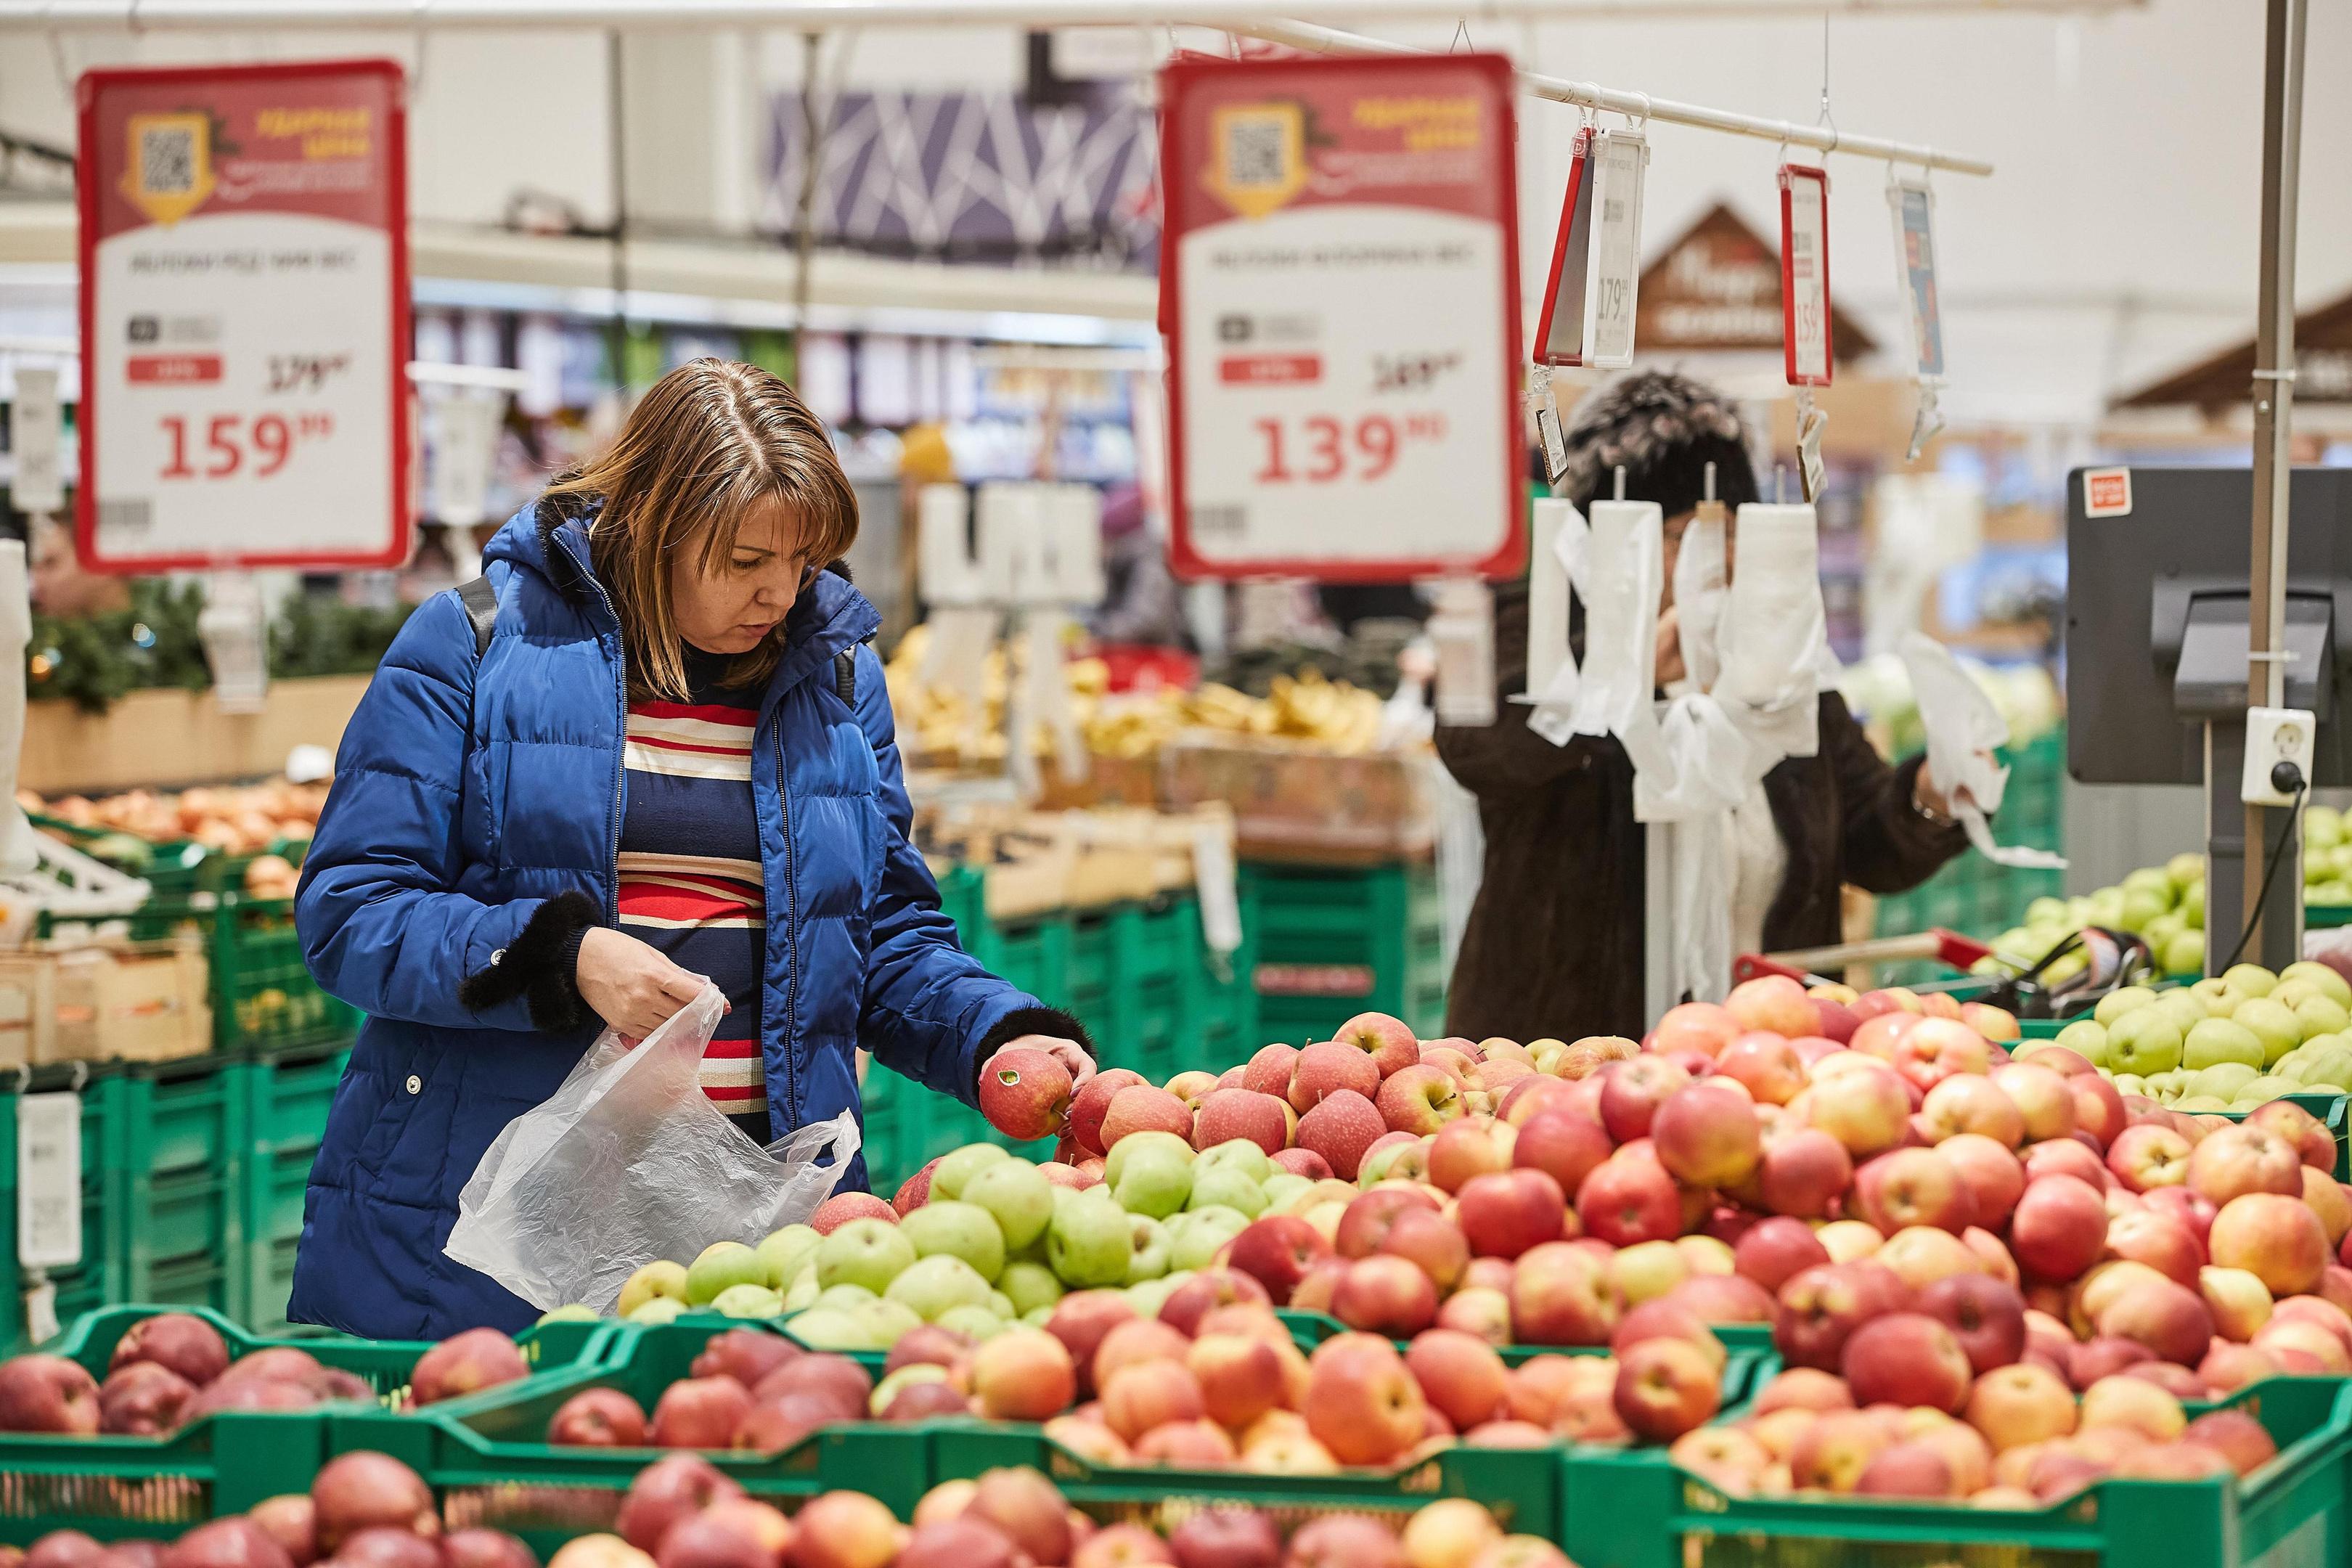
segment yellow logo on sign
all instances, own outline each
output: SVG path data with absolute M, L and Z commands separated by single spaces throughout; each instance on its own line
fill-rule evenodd
M 168 226 L 181 220 L 203 205 L 215 188 L 210 165 L 209 118 L 200 111 L 131 115 L 127 121 L 128 163 L 120 186 L 125 197 L 154 223 Z
M 1304 113 L 1297 103 L 1223 106 L 1213 112 L 1210 130 L 1212 159 L 1203 174 L 1203 186 L 1245 217 L 1264 216 L 1292 201 L 1307 185 Z

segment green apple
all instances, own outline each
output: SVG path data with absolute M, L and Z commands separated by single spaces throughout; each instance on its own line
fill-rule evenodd
M 2168 907 L 2174 890 L 2172 878 L 2161 868 L 2143 868 L 2128 873 L 2119 885 L 2126 894 L 2138 890 L 2145 890 L 2165 900 Z
M 2253 1032 L 2231 1019 L 2210 1018 L 2192 1028 L 2184 1042 L 2181 1061 L 2188 1069 L 2195 1072 L 2225 1062 L 2241 1062 L 2258 1071 L 2266 1059 L 2263 1042 Z
M 1018 1316 L 1018 1310 L 1010 1297 L 1002 1290 L 992 1289 L 986 1306 L 999 1317 L 1010 1321 Z
M 687 1311 L 687 1304 L 680 1299 L 667 1296 L 648 1297 L 624 1316 L 624 1321 L 635 1324 L 657 1326 L 674 1321 Z
M 959 1258 L 986 1280 L 993 1280 L 1004 1266 L 1005 1247 L 1003 1235 L 990 1211 L 975 1204 L 951 1199 L 931 1202 L 908 1212 L 899 1225 L 900 1231 L 913 1244 L 918 1258 L 944 1255 Z
M 1060 1205 L 1048 1229 L 1048 1265 L 1066 1287 L 1080 1289 L 1123 1284 L 1132 1255 L 1131 1215 L 1100 1187 L 1085 1190 L 1077 1201 Z
M 2335 808 L 2314 804 L 2305 809 L 2303 824 L 2303 834 L 2305 844 L 2320 847 L 2332 847 L 2344 837 L 2343 816 Z
M 1222 1206 L 1206 1206 L 1171 1216 L 1167 1225 L 1171 1242 L 1171 1265 L 1172 1268 L 1189 1270 L 1210 1267 L 1217 1253 L 1251 1223 L 1251 1216 L 1237 1209 Z
M 1160 1131 L 1149 1131 L 1129 1134 L 1112 1147 L 1106 1160 L 1102 1184 L 1116 1189 L 1131 1161 L 1155 1152 L 1163 1156 L 1180 1157 L 1189 1166 L 1196 1152 L 1186 1140 L 1171 1132 Z
M 994 1143 L 977 1142 L 962 1146 L 943 1157 L 934 1168 L 928 1194 L 928 1201 L 961 1198 L 965 1183 L 981 1169 L 1013 1157 L 1009 1151 Z
M 2168 910 L 2147 922 L 2140 934 L 2149 945 L 2152 952 L 2161 952 L 2165 946 L 2187 930 L 2187 921 L 2176 910 Z
M 1032 1245 L 1042 1237 L 1053 1213 L 1053 1184 L 1036 1166 L 1024 1159 L 1012 1158 L 988 1165 L 966 1181 L 961 1200 L 984 1209 L 994 1219 L 1008 1254 Z
M 813 1350 L 837 1352 L 874 1351 L 884 1348 L 873 1338 L 871 1315 L 825 1307 L 814 1307 L 793 1316 L 785 1325 L 792 1337 Z
M 2168 879 L 2177 890 L 2183 889 L 2195 883 L 2201 883 L 2205 877 L 2204 857 L 2200 852 L 2186 851 L 2169 858 L 2164 869 Z
M 2352 984 L 2327 964 L 2313 961 L 2300 961 L 2287 966 L 2281 973 L 2282 981 L 2290 979 L 2312 985 L 2348 1009 L 2352 1009 Z
M 2229 1010 L 2234 1006 L 2242 994 L 2231 988 L 2224 977 L 2208 977 L 2195 982 L 2188 990 L 2206 1007 L 2209 1016 L 2227 1016 Z
M 2120 1095 L 2137 1094 L 2152 1098 L 2146 1079 L 2132 1074 L 2112 1075 L 2112 1081 Z
M 2337 1042 L 2315 1053 L 2304 1068 L 2300 1080 L 2306 1086 L 2341 1090 L 2352 1088 L 2352 1046 L 2346 1046 L 2339 1037 L 2331 1037 Z
M 763 1319 L 780 1316 L 782 1311 L 782 1300 L 777 1292 L 765 1285 L 738 1284 L 723 1289 L 709 1304 L 712 1310 L 728 1317 L 748 1319 Z
M 1169 1274 L 1138 1282 L 1127 1288 L 1124 1294 L 1139 1317 L 1156 1318 L 1168 1299 L 1189 1275 Z
M 1156 1218 L 1164 1217 L 1186 1206 L 1194 1181 L 1192 1154 L 1160 1146 L 1139 1151 L 1126 1161 L 1118 1176 L 1108 1180 L 1108 1185 L 1118 1206 Z M 1128 1140 L 1122 1140 L 1119 1148 L 1125 1148 Z
M 687 1299 L 688 1271 L 684 1266 L 670 1260 L 659 1260 L 644 1265 L 632 1273 L 622 1288 L 616 1306 L 617 1314 L 626 1318 L 640 1305 L 656 1297 L 674 1299 L 683 1304 Z
M 987 1305 L 992 1290 L 988 1280 L 962 1258 L 951 1254 L 940 1253 L 919 1258 L 889 1282 L 886 1296 L 908 1307 L 926 1321 L 936 1321 L 943 1312 L 958 1305 Z
M 2168 912 L 2168 900 L 2144 889 L 2126 890 L 2122 896 L 2118 914 L 2118 922 L 2123 930 L 2137 932 L 2144 931 L 2149 925 Z
M 2064 900 L 2054 897 L 2043 896 L 2031 900 L 2024 912 L 2024 921 L 2029 926 L 2063 923 L 2068 917 L 2068 909 Z
M 788 1288 L 805 1262 L 812 1258 L 824 1237 L 806 1224 L 794 1224 L 783 1227 L 762 1240 L 755 1249 L 769 1268 L 768 1285 L 779 1290 Z
M 2266 1074 L 2252 1080 L 2241 1088 L 2236 1097 L 2238 1100 L 2262 1104 L 2299 1090 L 2302 1085 L 2278 1076 Z
M 1239 1171 L 1223 1167 L 1197 1174 L 1187 1206 L 1206 1207 L 1216 1206 L 1235 1209 L 1255 1219 L 1266 1211 L 1267 1200 L 1264 1186 Z
M 2167 942 L 2158 957 L 2161 966 L 2168 974 L 2188 974 L 2200 972 L 2204 963 L 2205 938 L 2201 930 L 2185 930 Z
M 2093 1015 L 2094 1021 L 2102 1026 L 2110 1024 L 2123 1015 L 2154 1004 L 2158 995 L 2152 988 L 2134 985 L 2121 988 L 2107 994 L 2097 1003 Z
M 1122 1283 L 1129 1286 L 1165 1275 L 1171 1265 L 1171 1245 L 1165 1227 L 1157 1220 L 1139 1214 L 1130 1215 L 1130 1258 Z
M 2253 963 L 2238 963 L 2225 971 L 2221 979 L 2242 995 L 2250 997 L 2266 997 L 2275 986 L 2278 977 L 2271 971 Z
M 967 1304 L 949 1309 L 938 1321 L 938 1325 L 964 1336 L 976 1344 L 1004 1331 L 1009 1325 L 1006 1321 L 984 1306 Z
M 784 1311 L 789 1314 L 803 1310 L 814 1305 L 822 1289 L 813 1258 L 806 1262 L 782 1297 Z
M 687 1300 L 691 1306 L 710 1304 L 721 1291 L 740 1283 L 765 1287 L 769 1279 L 769 1268 L 753 1248 L 740 1242 L 721 1241 L 706 1247 L 687 1271 Z
M 1267 1212 L 1279 1213 L 1287 1212 L 1287 1205 L 1300 1194 L 1311 1189 L 1315 1184 L 1313 1180 L 1304 1175 L 1290 1172 L 1278 1170 L 1263 1183 Z
M 1023 1315 L 1020 1321 L 1023 1326 L 1040 1328 L 1045 1327 L 1056 1309 L 1055 1304 L 1038 1307 Z
M 2238 1060 L 2224 1060 L 2199 1070 L 2192 1077 L 2191 1092 L 2197 1095 L 2210 1095 L 2227 1101 L 2236 1099 L 2242 1089 L 2260 1076 L 2258 1068 Z
M 816 1277 L 821 1289 L 842 1284 L 858 1285 L 878 1296 L 895 1277 L 916 1260 L 918 1255 L 913 1243 L 898 1226 L 876 1217 L 849 1220 L 824 1237 L 816 1251 Z
M 1043 1263 L 1019 1261 L 1007 1264 L 998 1282 L 1000 1290 L 1013 1305 L 1016 1314 L 1024 1317 L 1042 1307 L 1050 1309 L 1065 1293 L 1061 1283 Z
M 2301 1043 L 2305 1035 L 2301 1020 L 2294 1011 L 2268 996 L 2251 998 L 2233 1013 L 2231 1022 L 2252 1034 L 2263 1044 L 2263 1063 L 2273 1063 Z
M 2352 1025 L 2352 1012 L 2331 996 L 2315 993 L 2294 1005 L 2294 1012 L 2301 1026 L 2301 1037 L 2306 1040 L 2325 1035 L 2337 1034 Z
M 575 1321 L 593 1323 L 603 1321 L 602 1317 L 593 1308 L 583 1304 L 573 1303 L 558 1307 L 543 1314 L 537 1321 L 538 1325 Z
M 2191 1075 L 2186 1071 L 2178 1068 L 2152 1075 L 2147 1079 L 2151 1087 L 2160 1094 L 2176 1096 L 2184 1090 Z
M 1261 1184 L 1276 1170 L 1263 1149 L 1253 1140 L 1237 1138 L 1217 1144 L 1199 1153 L 1193 1161 L 1196 1184 L 1201 1174 L 1214 1170 L 1229 1170 L 1243 1175 L 1255 1184 Z
M 2053 1043 L 2080 1054 L 2095 1066 L 2108 1066 L 2109 1034 L 2101 1022 L 2079 1018 L 2061 1030 Z
M 2179 986 L 2161 993 L 2155 1009 L 2176 1018 L 2183 1034 L 2196 1024 L 2213 1015 L 2206 1000 L 2186 986 Z
M 2181 1059 L 2182 1036 L 2174 1017 L 2162 1008 L 2147 1008 L 2123 1016 L 2107 1031 L 2106 1064 L 2117 1071 L 2149 1076 L 2177 1068 Z
M 858 1284 L 843 1283 L 823 1288 L 812 1306 L 818 1309 L 863 1311 L 880 1298 L 878 1293 Z
M 923 1318 L 908 1306 L 887 1296 L 867 1307 L 868 1331 L 881 1349 L 889 1350 L 903 1334 L 922 1324 Z
M 2200 928 L 2204 922 L 2206 897 L 2206 882 L 2200 879 L 2190 884 L 2185 889 L 2179 907 L 2186 918 Z
M 2182 1097 L 2171 1108 L 2185 1113 L 2199 1114 L 2227 1111 L 2229 1108 L 2228 1102 L 2215 1096 L 2200 1094 Z

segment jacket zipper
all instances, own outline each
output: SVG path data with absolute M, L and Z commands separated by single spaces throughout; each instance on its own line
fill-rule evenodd
M 609 813 L 609 875 L 604 893 L 608 924 L 617 930 L 618 855 L 623 828 L 627 714 L 625 651 L 623 647 L 616 669 L 616 713 L 620 745 L 616 747 L 614 785 Z M 617 610 L 609 595 L 591 572 L 584 574 L 594 587 L 616 629 L 619 625 Z
M 778 798 L 782 834 L 787 917 L 786 928 L 788 963 L 786 1010 L 782 1037 L 789 1098 L 789 1118 L 797 1126 L 801 1110 L 797 1086 L 795 1031 L 799 969 L 797 952 L 797 901 L 784 751 L 782 742 L 782 719 L 776 715 L 774 739 L 778 769 Z M 777 1135 L 772 1121 L 770 1133 Z

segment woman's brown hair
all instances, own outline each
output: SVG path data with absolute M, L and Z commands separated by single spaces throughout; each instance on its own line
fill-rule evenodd
M 588 525 L 593 564 L 620 618 L 631 695 L 686 700 L 688 687 L 669 587 L 669 567 L 676 552 L 693 548 L 702 574 L 726 572 L 743 517 L 762 502 L 779 502 L 797 521 L 803 558 L 814 567 L 836 561 L 855 540 L 858 522 L 856 499 L 822 423 L 782 379 L 756 366 L 704 357 L 682 364 L 660 378 L 634 407 L 610 448 L 551 481 L 540 503 L 571 516 L 594 510 Z M 781 625 L 760 647 L 731 660 L 725 684 L 740 688 L 765 682 L 780 658 L 784 632 Z

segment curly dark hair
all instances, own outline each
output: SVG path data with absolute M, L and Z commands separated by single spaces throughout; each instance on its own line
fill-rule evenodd
M 1717 464 L 1716 498 L 1732 508 L 1759 499 L 1743 422 L 1733 400 L 1694 379 L 1673 372 L 1643 371 L 1621 376 L 1586 396 L 1575 408 L 1573 422 L 1564 434 L 1569 463 L 1559 492 L 1580 510 L 1613 493 L 1613 469 L 1625 468 L 1627 499 L 1657 501 L 1668 519 L 1693 510 L 1704 498 L 1706 464 Z

